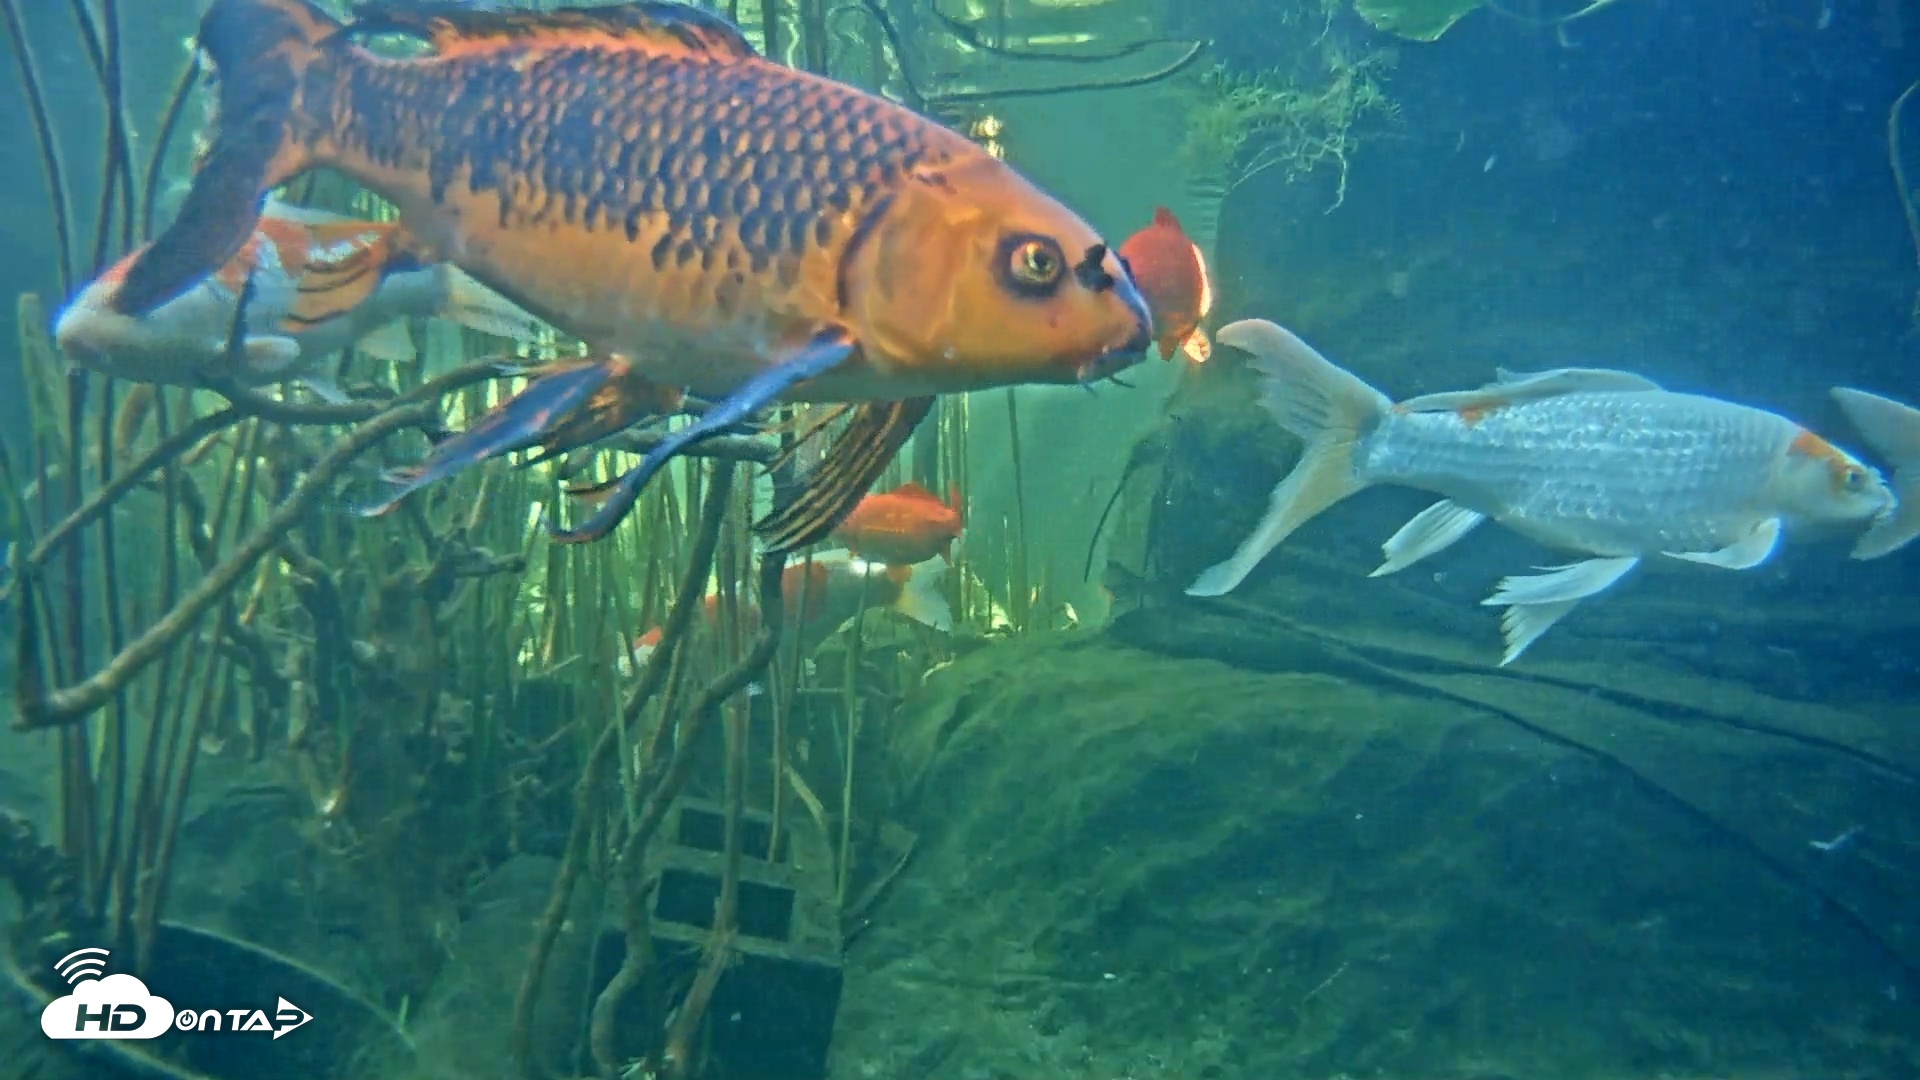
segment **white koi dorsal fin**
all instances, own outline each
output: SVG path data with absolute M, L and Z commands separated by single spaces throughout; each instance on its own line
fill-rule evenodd
M 1663 389 L 1656 382 L 1631 372 L 1594 368 L 1563 368 L 1529 373 L 1497 369 L 1495 382 L 1474 390 L 1446 392 L 1419 396 L 1397 404 L 1395 408 L 1402 412 L 1432 412 L 1492 409 L 1521 402 L 1539 400 L 1576 393 L 1657 391 Z
M 1767 561 L 1778 547 L 1782 533 L 1782 522 L 1777 516 L 1759 522 L 1748 535 L 1720 549 L 1704 552 L 1664 552 L 1668 557 L 1733 570 L 1751 569 Z
M 1382 545 L 1385 561 L 1368 576 L 1377 577 L 1397 572 L 1452 545 L 1486 520 L 1485 515 L 1448 500 L 1442 500 L 1419 512 Z
M 1483 605 L 1508 607 L 1501 617 L 1506 646 L 1500 666 L 1505 666 L 1517 658 L 1537 639 L 1575 607 L 1580 600 L 1609 588 L 1639 563 L 1637 556 L 1595 558 L 1572 564 L 1548 568 L 1546 573 L 1530 576 L 1511 576 L 1502 580 L 1494 594 L 1482 601 Z

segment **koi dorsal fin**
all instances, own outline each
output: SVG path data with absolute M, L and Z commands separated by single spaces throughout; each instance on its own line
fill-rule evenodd
M 1496 381 L 1478 389 L 1422 395 L 1399 403 L 1393 408 L 1402 412 L 1481 411 L 1522 402 L 1539 400 L 1576 393 L 1621 392 L 1645 392 L 1662 390 L 1658 383 L 1634 373 L 1610 369 L 1584 368 L 1565 368 L 1532 373 L 1519 373 L 1498 368 Z
M 453 0 L 368 0 L 354 7 L 355 21 L 349 29 L 356 36 L 395 32 L 426 40 L 441 56 L 486 52 L 512 45 L 596 45 L 602 47 L 676 51 L 728 59 L 745 59 L 758 55 L 740 31 L 722 17 L 685 3 L 645 0 L 600 7 L 579 7 L 537 11 Z

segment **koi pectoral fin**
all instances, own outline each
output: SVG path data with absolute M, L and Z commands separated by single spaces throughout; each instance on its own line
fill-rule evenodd
M 1750 569 L 1767 561 L 1778 548 L 1783 530 L 1781 518 L 1776 517 L 1763 520 L 1746 536 L 1720 549 L 1702 552 L 1664 552 L 1672 558 L 1734 570 Z
M 932 396 L 887 403 L 861 405 L 796 496 L 753 526 L 764 542 L 768 554 L 783 554 L 825 538 L 863 497 L 932 408 Z
M 538 377 L 519 393 L 474 423 L 468 430 L 439 442 L 421 465 L 395 476 L 395 485 L 381 501 L 358 509 L 363 516 L 383 515 L 411 492 L 487 459 L 537 444 L 541 437 L 572 414 L 623 368 L 625 362 L 616 359 L 570 367 Z
M 1501 666 L 1509 664 L 1583 599 L 1609 588 L 1639 563 L 1636 556 L 1591 559 L 1564 566 L 1548 568 L 1546 573 L 1530 576 L 1513 576 L 1503 579 L 1494 594 L 1482 601 L 1483 605 L 1504 606 L 1508 609 L 1502 614 L 1502 628 L 1506 644 Z
M 833 327 L 819 333 L 790 358 L 757 374 L 736 392 L 714 406 L 693 423 L 671 434 L 644 457 L 640 464 L 622 476 L 593 516 L 574 530 L 551 530 L 552 539 L 561 543 L 587 542 L 603 537 L 629 513 L 647 482 L 671 459 L 700 442 L 724 434 L 798 384 L 821 375 L 847 360 L 854 353 L 855 343 L 845 328 Z

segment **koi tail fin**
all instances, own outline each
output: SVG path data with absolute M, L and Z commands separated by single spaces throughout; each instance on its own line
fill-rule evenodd
M 216 0 L 201 22 L 198 40 L 218 76 L 218 117 L 212 143 L 172 224 L 133 262 L 113 302 L 115 312 L 140 316 L 171 300 L 230 260 L 253 232 L 268 191 L 312 165 L 306 150 L 293 136 L 291 124 L 302 74 L 318 55 L 320 44 L 341 30 L 343 25 L 306 0 Z
M 891 606 L 895 612 L 938 631 L 951 632 L 953 628 L 953 619 L 950 605 L 942 589 L 946 568 L 935 558 L 910 567 L 888 567 L 889 574 L 904 575 L 899 596 Z
M 1857 559 L 1872 559 L 1891 553 L 1920 535 L 1920 411 L 1899 402 L 1863 391 L 1836 387 L 1831 391 L 1848 418 L 1870 446 L 1892 469 L 1891 485 L 1897 502 L 1858 539 L 1851 555 Z
M 1333 364 L 1292 333 L 1265 320 L 1245 320 L 1220 329 L 1218 341 L 1251 354 L 1251 366 L 1262 375 L 1263 404 L 1281 426 L 1304 442 L 1299 462 L 1273 491 L 1266 516 L 1230 558 L 1206 570 L 1186 592 L 1192 596 L 1218 596 L 1230 592 L 1278 545 L 1300 526 L 1334 504 L 1369 485 L 1354 467 L 1358 442 L 1380 422 L 1392 405 L 1391 400 L 1352 374 Z
M 482 333 L 521 342 L 535 341 L 546 324 L 510 300 L 451 264 L 444 264 L 448 274 L 447 300 L 439 313 L 441 317 Z

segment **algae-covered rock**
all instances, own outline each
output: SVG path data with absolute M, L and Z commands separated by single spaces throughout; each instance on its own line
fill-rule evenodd
M 1355 0 L 1355 11 L 1375 27 L 1410 40 L 1425 42 L 1435 41 L 1463 17 L 1483 6 L 1483 0 Z
M 1914 857 L 1902 839 L 1920 834 L 1909 743 L 1859 756 L 1841 717 L 1799 714 L 1751 693 L 1730 698 L 1724 715 L 1650 684 L 1638 700 L 1593 685 L 1504 676 L 1404 641 L 1364 643 L 1221 609 L 1184 604 L 1133 611 L 1108 635 L 1029 639 L 981 651 L 937 673 L 905 709 L 892 746 L 919 852 L 851 955 L 835 1076 L 1528 1078 L 1761 1076 L 1892 1077 L 1920 1069 Z M 1873 823 L 1839 852 L 1807 845 L 1860 821 Z

